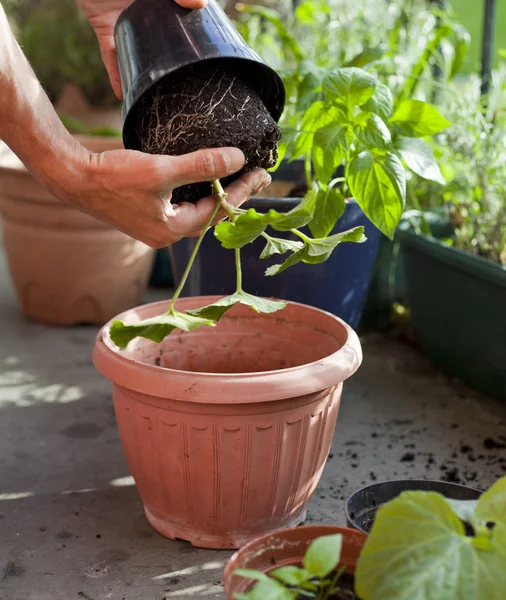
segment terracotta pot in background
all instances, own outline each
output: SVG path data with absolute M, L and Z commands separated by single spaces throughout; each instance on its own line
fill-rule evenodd
M 263 572 L 268 572 L 274 569 L 286 566 L 300 566 L 309 545 L 319 537 L 338 534 L 343 535 L 343 541 L 340 566 L 346 566 L 346 572 L 353 575 L 360 553 L 367 538 L 365 534 L 352 529 L 333 526 L 310 526 L 290 529 L 267 535 L 255 540 L 243 548 L 232 557 L 226 566 L 223 583 L 228 600 L 233 600 L 236 593 L 245 593 L 253 582 L 247 579 L 233 575 L 237 569 L 251 569 Z
M 261 534 L 297 525 L 304 521 L 307 505 L 321 476 L 332 442 L 344 381 L 356 371 L 362 360 L 360 343 L 355 333 L 337 317 L 312 307 L 291 303 L 283 311 L 269 315 L 253 313 L 248 307 L 238 306 L 228 312 L 216 327 L 200 329 L 191 333 L 174 332 L 160 344 L 137 338 L 122 352 L 110 340 L 108 324 L 99 333 L 94 353 L 95 367 L 113 383 L 113 395 L 120 435 L 129 466 L 143 501 L 148 520 L 157 531 L 170 538 L 182 538 L 197 546 L 215 548 L 238 548 Z M 167 311 L 168 304 L 164 302 L 142 306 L 117 318 L 128 322 L 153 317 Z M 196 309 L 218 299 L 214 297 L 184 298 L 178 302 L 178 310 Z
M 2 216 L 3 238 L 10 271 L 22 309 L 27 316 L 38 321 L 59 325 L 73 325 L 83 323 L 103 324 L 116 314 L 138 304 L 145 290 L 154 258 L 154 250 L 60 201 L 31 176 L 21 162 L 4 146 L 0 151 L 0 209 Z M 99 152 L 104 150 L 122 148 L 122 142 L 116 138 L 80 136 L 80 141 L 91 150 Z

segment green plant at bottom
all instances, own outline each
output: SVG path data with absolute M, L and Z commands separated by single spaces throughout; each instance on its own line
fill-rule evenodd
M 377 512 L 374 524 L 360 555 L 355 574 L 355 593 L 362 600 L 503 600 L 506 596 L 506 477 L 499 480 L 476 501 L 451 500 L 438 493 L 419 491 L 404 492 L 398 497 L 382 506 Z M 307 565 L 307 554 L 302 568 L 286 567 L 266 574 L 245 570 L 237 570 L 234 574 L 259 581 L 245 594 L 235 596 L 240 600 L 293 600 L 306 597 L 327 599 L 334 583 L 329 585 L 328 573 L 334 572 L 339 561 L 340 543 L 336 558 L 337 541 L 333 546 L 325 537 L 315 540 L 310 548 L 311 554 L 317 556 L 318 564 L 325 565 L 321 577 L 314 575 L 315 570 Z M 304 586 L 308 580 L 313 587 L 307 590 Z
M 476 501 L 462 501 L 450 500 L 437 493 L 416 491 L 404 493 L 379 509 L 371 532 L 358 561 L 355 580 L 357 593 L 364 600 L 503 600 L 506 596 L 506 478 L 501 478 Z
M 320 600 L 329 600 L 338 588 L 340 578 L 345 571 L 345 567 L 339 567 L 342 545 L 342 534 L 336 534 L 318 538 L 311 543 L 307 550 L 301 567 L 293 566 L 286 566 L 273 570 L 266 574 L 259 571 L 246 569 L 234 571 L 234 575 L 257 581 L 253 588 L 248 592 L 235 595 L 236 600 L 295 600 L 299 598 L 304 598 Z

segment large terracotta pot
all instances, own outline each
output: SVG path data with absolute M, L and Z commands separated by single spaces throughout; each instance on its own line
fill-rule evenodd
M 204 328 L 190 333 L 174 332 L 159 345 L 143 339 L 136 339 L 122 352 L 110 340 L 108 324 L 99 333 L 94 353 L 95 367 L 113 383 L 113 396 L 120 435 L 128 463 L 144 503 L 146 516 L 153 527 L 167 537 L 186 539 L 196 546 L 215 548 L 237 548 L 261 534 L 297 525 L 304 521 L 307 505 L 323 471 L 333 437 L 344 381 L 356 371 L 362 360 L 360 343 L 355 333 L 342 321 L 333 315 L 305 305 L 289 303 L 287 308 L 275 314 L 260 315 L 243 306 L 233 307 L 215 328 Z M 121 320 L 132 322 L 162 314 L 169 306 L 163 302 L 143 306 L 119 316 Z M 217 299 L 213 297 L 182 298 L 178 303 L 178 310 L 195 309 Z
M 139 304 L 145 290 L 154 258 L 154 251 L 145 245 L 79 211 L 75 208 L 60 201 L 30 175 L 19 160 L 4 146 L 0 151 L 0 209 L 2 216 L 3 238 L 10 271 L 22 309 L 27 316 L 39 321 L 60 325 L 87 323 L 103 324 L 116 314 Z M 114 138 L 81 136 L 80 141 L 91 150 L 98 152 L 122 147 L 121 141 Z
M 289 529 L 266 535 L 251 542 L 234 555 L 228 563 L 224 573 L 223 585 L 228 600 L 234 600 L 236 594 L 246 592 L 253 583 L 253 581 L 234 575 L 235 571 L 241 569 L 249 569 L 267 573 L 280 567 L 301 565 L 306 551 L 311 543 L 319 537 L 338 534 L 343 535 L 340 566 L 346 567 L 345 572 L 353 576 L 360 553 L 368 537 L 363 533 L 352 529 L 333 526 L 309 526 L 295 529 Z

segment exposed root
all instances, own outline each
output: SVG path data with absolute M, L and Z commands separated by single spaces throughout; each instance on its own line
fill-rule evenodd
M 279 129 L 254 90 L 237 76 L 217 67 L 211 72 L 205 71 L 205 63 L 184 70 L 184 75 L 157 86 L 151 97 L 145 100 L 141 110 L 142 118 L 138 127 L 143 151 L 154 154 L 181 155 L 203 148 L 234 146 L 240 148 L 246 156 L 247 164 L 243 172 L 257 167 L 270 168 L 277 162 L 277 144 L 281 136 Z M 197 184 L 192 186 L 186 186 L 174 192 L 174 201 L 195 201 L 209 193 L 209 184 Z

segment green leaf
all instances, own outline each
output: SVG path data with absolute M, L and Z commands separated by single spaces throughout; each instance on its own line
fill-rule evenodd
M 263 250 L 260 256 L 261 259 L 269 258 L 275 254 L 284 254 L 288 252 L 294 252 L 302 248 L 303 244 L 302 242 L 278 238 L 267 236 L 267 240 L 266 245 Z
M 273 229 L 280 231 L 288 231 L 292 229 L 297 229 L 306 225 L 310 222 L 313 217 L 316 203 L 316 197 L 318 189 L 316 185 L 313 185 L 300 204 L 287 213 L 279 213 L 277 218 L 269 222 Z
M 466 522 L 473 525 L 477 505 L 477 501 L 471 500 L 458 500 L 446 498 L 446 500 L 454 512 L 461 520 Z
M 405 100 L 399 106 L 389 121 L 395 124 L 402 135 L 410 137 L 421 137 L 430 136 L 440 132 L 449 126 L 450 122 L 443 116 L 439 112 L 437 108 L 429 104 L 419 100 Z
M 357 595 L 364 600 L 503 600 L 506 587 L 506 546 L 503 538 L 499 537 L 484 545 L 482 538 L 466 537 L 463 523 L 454 513 L 445 498 L 439 494 L 431 492 L 406 492 L 379 509 L 373 527 L 358 561 L 355 579 Z
M 374 155 L 367 150 L 354 157 L 348 168 L 348 181 L 352 194 L 368 218 L 387 236 L 392 240 L 403 211 L 406 198 L 406 183 L 404 167 L 398 158 L 392 153 L 388 152 L 383 155 Z
M 264 581 L 270 578 L 264 573 L 251 569 L 238 569 L 233 572 L 233 575 L 241 577 L 258 581 Z
M 450 78 L 453 79 L 456 75 L 460 73 L 469 49 L 471 42 L 471 36 L 468 30 L 464 27 L 460 25 L 454 25 L 453 27 L 456 39 L 454 46 L 455 52 L 450 74 Z
M 363 105 L 363 109 L 376 114 L 381 117 L 384 121 L 388 121 L 393 113 L 393 97 L 389 87 L 383 84 L 379 83 L 376 86 L 373 96 Z
M 494 485 L 479 498 L 475 516 L 485 521 L 489 521 L 506 525 L 506 476 L 497 481 Z
M 360 142 L 368 149 L 379 149 L 388 150 L 391 146 L 391 135 L 387 126 L 379 116 L 373 113 L 370 113 L 364 125 L 357 127 L 356 134 Z M 363 112 L 361 116 L 365 115 Z
M 333 230 L 337 222 L 344 213 L 345 207 L 345 199 L 341 191 L 333 187 L 320 187 L 316 197 L 316 206 L 313 218 L 309 224 L 310 232 L 317 238 L 324 238 Z
M 322 95 L 315 92 L 321 85 L 323 74 L 311 71 L 304 76 L 298 88 L 298 95 L 296 109 L 298 111 L 306 111 L 310 105 L 314 102 L 317 97 Z
M 304 567 L 312 576 L 322 578 L 328 575 L 338 566 L 341 554 L 342 544 L 342 534 L 335 534 L 321 537 L 313 541 L 306 552 L 303 562 Z
M 302 120 L 299 133 L 295 140 L 293 151 L 291 158 L 294 159 L 307 154 L 312 148 L 314 136 L 315 132 L 333 122 L 339 121 L 343 119 L 343 113 L 337 106 L 330 106 L 322 101 L 316 101 L 308 108 Z
M 285 566 L 270 572 L 270 576 L 287 585 L 292 586 L 298 586 L 306 581 L 310 578 L 310 574 L 307 570 L 303 569 L 293 566 Z
M 227 249 L 233 249 L 240 248 L 253 241 L 262 234 L 267 226 L 271 226 L 279 231 L 289 231 L 290 229 L 302 227 L 309 223 L 312 218 L 315 206 L 317 190 L 312 188 L 300 204 L 287 213 L 279 213 L 272 209 L 265 213 L 259 213 L 252 208 L 236 217 L 235 222 L 225 221 L 218 224 L 214 229 L 214 235 L 221 242 L 223 247 Z
M 186 314 L 178 312 L 168 313 L 132 324 L 126 324 L 118 320 L 113 321 L 110 331 L 110 335 L 113 342 L 121 348 L 125 348 L 129 342 L 137 337 L 142 337 L 153 341 L 159 343 L 174 330 L 178 329 L 189 332 L 203 326 L 214 326 L 214 322 L 207 318 L 199 318 L 190 314 Z
M 346 125 L 342 126 L 336 124 L 332 124 L 317 131 L 314 137 L 312 156 L 315 172 L 317 179 L 326 184 L 333 175 L 337 167 L 342 163 L 353 140 L 353 132 L 350 126 Z
M 282 127 L 282 139 L 278 146 L 278 159 L 276 164 L 274 168 L 270 170 L 271 172 L 277 170 L 285 157 L 288 156 L 290 157 L 293 153 L 293 149 L 295 140 L 299 134 L 298 130 L 292 128 L 286 127 Z
M 371 98 L 378 82 L 375 78 L 364 70 L 353 67 L 342 68 L 328 75 L 323 82 L 323 91 L 325 96 L 329 101 L 344 105 L 349 109 L 351 109 L 356 106 L 361 106 Z
M 214 321 L 219 321 L 227 311 L 237 304 L 240 304 L 248 306 L 258 313 L 273 313 L 286 308 L 286 302 L 270 300 L 254 296 L 243 291 L 239 291 L 231 295 L 199 309 L 188 311 L 190 315 L 204 319 L 208 319 Z
M 229 249 L 234 249 L 241 248 L 245 245 L 252 242 L 261 235 L 271 220 L 275 220 L 280 215 L 276 211 L 272 210 L 265 214 L 258 213 L 253 209 L 249 209 L 246 213 L 239 215 L 234 223 L 228 221 L 224 221 L 215 226 L 214 231 L 215 236 L 221 243 L 224 248 Z
M 282 584 L 275 580 L 268 577 L 266 580 L 261 580 L 254 586 L 252 590 L 242 597 L 248 600 L 295 600 L 297 593 L 285 588 Z
M 371 48 L 367 48 L 355 56 L 346 63 L 345 63 L 344 67 L 359 67 L 359 68 L 367 66 L 382 59 L 385 54 L 385 49 L 380 46 Z
M 364 234 L 364 228 L 360 226 L 349 230 L 326 238 L 307 240 L 302 249 L 296 252 L 286 259 L 284 263 L 271 266 L 266 270 L 265 275 L 272 276 L 280 273 L 292 266 L 301 262 L 308 264 L 318 264 L 326 261 L 331 255 L 334 249 L 342 242 L 350 242 L 361 243 L 367 240 Z
M 428 144 L 423 139 L 402 137 L 397 140 L 397 149 L 402 158 L 410 169 L 422 178 L 444 185 L 446 183 L 444 179 L 439 166 L 437 163 L 432 150 Z

